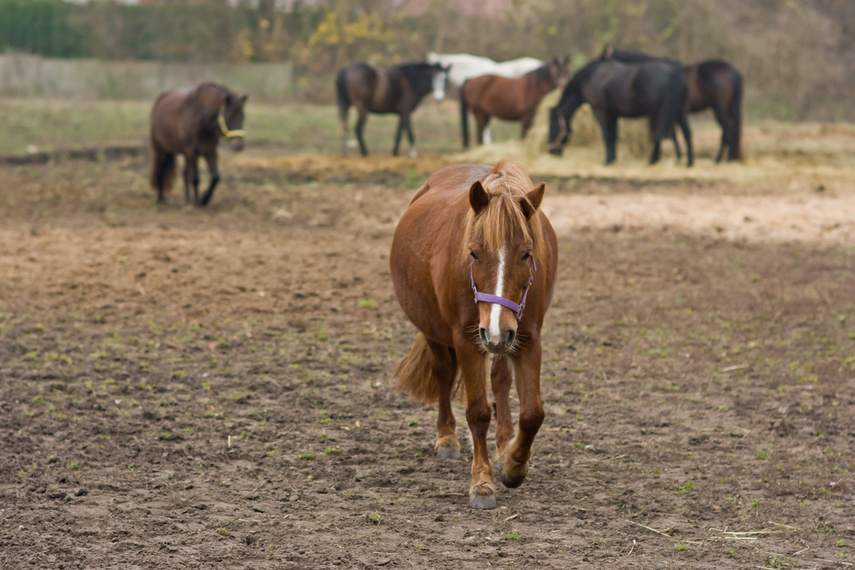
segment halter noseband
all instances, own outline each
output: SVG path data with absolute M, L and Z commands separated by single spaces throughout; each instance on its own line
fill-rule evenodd
M 218 120 L 221 132 L 227 140 L 231 140 L 233 138 L 241 137 L 245 137 L 245 130 L 241 129 L 229 129 L 226 123 L 224 114 L 220 113 L 218 116 Z
M 473 261 L 470 260 L 470 280 L 476 306 L 480 302 L 492 303 L 501 305 L 509 309 L 516 314 L 518 322 L 521 318 L 526 304 L 527 294 L 533 279 L 533 272 L 538 271 L 532 254 L 530 257 L 530 274 L 521 303 L 518 304 L 506 298 L 479 292 L 475 284 L 472 269 Z

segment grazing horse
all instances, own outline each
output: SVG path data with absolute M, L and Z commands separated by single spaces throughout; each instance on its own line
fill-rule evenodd
M 346 154 L 346 142 L 348 127 L 348 112 L 351 105 L 356 107 L 358 115 L 355 131 L 362 155 L 367 157 L 368 151 L 363 138 L 363 128 L 369 112 L 382 114 L 389 113 L 399 114 L 400 119 L 398 125 L 392 154 L 397 157 L 402 133 L 406 129 L 410 145 L 410 154 L 415 155 L 415 142 L 409 117 L 425 95 L 433 91 L 435 102 L 440 102 L 444 99 L 448 73 L 448 68 L 437 64 L 418 63 L 388 67 L 372 67 L 366 64 L 357 63 L 346 66 L 339 70 L 336 79 L 336 87 L 339 112 L 343 135 L 342 144 L 342 154 Z
M 226 87 L 212 82 L 203 82 L 192 88 L 165 92 L 157 96 L 151 112 L 150 141 L 153 153 L 150 181 L 152 188 L 156 190 L 158 203 L 165 203 L 165 194 L 169 191 L 175 175 L 175 154 L 183 154 L 185 161 L 183 175 L 185 187 L 185 201 L 195 207 L 208 205 L 219 179 L 217 148 L 221 136 L 225 137 L 234 151 L 243 150 L 245 132 L 243 128 L 245 103 L 248 95 L 239 95 Z M 199 179 L 197 159 L 201 156 L 205 158 L 210 174 L 209 187 L 200 199 L 198 193 Z
M 686 79 L 688 92 L 686 105 L 689 113 L 700 112 L 711 108 L 722 130 L 721 143 L 716 159 L 717 164 L 721 161 L 727 148 L 727 161 L 741 160 L 741 131 L 742 75 L 733 65 L 722 60 L 712 59 L 684 66 L 683 71 Z M 615 49 L 608 45 L 600 57 L 604 59 L 612 58 L 629 63 L 657 59 L 642 52 Z M 674 132 L 674 142 L 678 157 L 681 151 Z
M 553 292 L 557 268 L 557 240 L 550 223 L 539 208 L 545 191 L 544 183 L 535 188 L 522 165 L 506 158 L 493 167 L 468 164 L 449 166 L 434 173 L 422 184 L 398 223 L 391 248 L 390 265 L 396 295 L 405 313 L 420 331 L 411 350 L 394 371 L 399 389 L 419 402 L 438 403 L 436 451 L 440 457 L 459 459 L 460 449 L 451 402 L 462 381 L 466 405 L 466 418 L 474 442 L 469 495 L 472 508 L 487 509 L 496 507 L 496 493 L 486 439 L 491 417 L 487 380 L 487 357 L 492 355 L 490 380 L 497 423 L 495 441 L 505 487 L 518 487 L 526 477 L 533 441 L 545 417 L 540 395 L 541 329 Z M 516 434 L 511 415 L 509 392 L 514 382 L 519 398 L 519 416 Z
M 657 59 L 630 64 L 613 59 L 598 59 L 589 63 L 575 74 L 566 86 L 556 107 L 550 109 L 550 124 L 547 144 L 550 153 L 560 156 L 571 133 L 570 122 L 575 111 L 584 103 L 590 104 L 595 117 L 600 124 L 606 147 L 606 164 L 612 163 L 616 159 L 617 117 L 648 117 L 653 148 L 649 163 L 654 164 L 659 160 L 661 140 L 672 135 L 675 123 L 679 124 L 687 142 L 688 167 L 693 165 L 693 154 L 690 129 L 685 108 L 685 102 L 687 89 L 681 66 L 675 63 Z
M 564 86 L 568 80 L 567 59 L 560 61 L 556 58 L 551 62 L 525 74 L 518 78 L 507 78 L 496 75 L 484 75 L 467 80 L 463 86 L 460 98 L 460 107 L 463 147 L 468 148 L 469 144 L 468 121 L 468 109 L 471 109 L 477 124 L 476 136 L 478 144 L 484 143 L 484 131 L 493 115 L 505 121 L 521 121 L 521 138 L 525 138 L 533 119 L 538 106 L 543 97 L 557 86 Z
M 688 109 L 690 113 L 699 112 L 711 107 L 717 121 L 722 129 L 721 143 L 716 159 L 717 164 L 722 160 L 725 147 L 727 147 L 727 161 L 736 161 L 741 159 L 742 97 L 742 75 L 734 66 L 722 60 L 707 60 L 683 67 L 688 86 Z

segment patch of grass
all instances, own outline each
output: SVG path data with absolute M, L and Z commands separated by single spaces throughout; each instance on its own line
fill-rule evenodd
M 514 532 L 512 533 L 506 533 L 505 536 L 508 540 L 520 540 L 521 536 L 520 533 Z
M 316 459 L 316 454 L 312 452 L 304 452 L 300 454 L 299 459 L 307 461 Z
M 789 558 L 773 554 L 769 559 L 769 566 L 773 568 L 780 568 L 793 566 L 793 561 Z
M 372 523 L 372 524 L 379 525 L 381 522 L 381 518 L 379 514 L 375 511 L 365 515 L 366 520 Z

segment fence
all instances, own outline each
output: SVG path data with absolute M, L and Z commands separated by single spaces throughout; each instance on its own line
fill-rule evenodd
M 197 64 L 150 62 L 115 62 L 96 60 L 77 60 L 44 58 L 40 56 L 0 54 L 0 97 L 37 97 L 85 100 L 111 99 L 122 100 L 151 100 L 162 91 L 189 86 L 198 81 L 209 80 L 220 82 L 239 92 L 249 93 L 255 101 L 283 102 L 293 98 L 292 66 L 288 63 L 219 64 Z

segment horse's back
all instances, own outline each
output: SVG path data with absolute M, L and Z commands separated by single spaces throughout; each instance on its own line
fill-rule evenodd
M 458 164 L 445 167 L 430 175 L 421 186 L 411 200 L 406 215 L 417 201 L 421 200 L 420 206 L 429 203 L 431 208 L 437 209 L 450 206 L 448 201 L 462 192 L 467 192 L 474 182 L 481 179 L 492 170 L 490 166 L 474 164 Z
M 171 152 L 176 145 L 175 140 L 179 138 L 183 128 L 182 108 L 189 94 L 188 90 L 173 90 L 161 93 L 155 100 L 150 115 L 150 134 L 152 143 Z
M 706 60 L 692 66 L 691 73 L 686 73 L 689 80 L 689 91 L 690 111 L 695 112 L 711 107 L 721 106 L 722 110 L 728 107 L 734 99 L 741 98 L 741 88 L 742 80 L 741 73 L 733 66 L 724 60 Z

